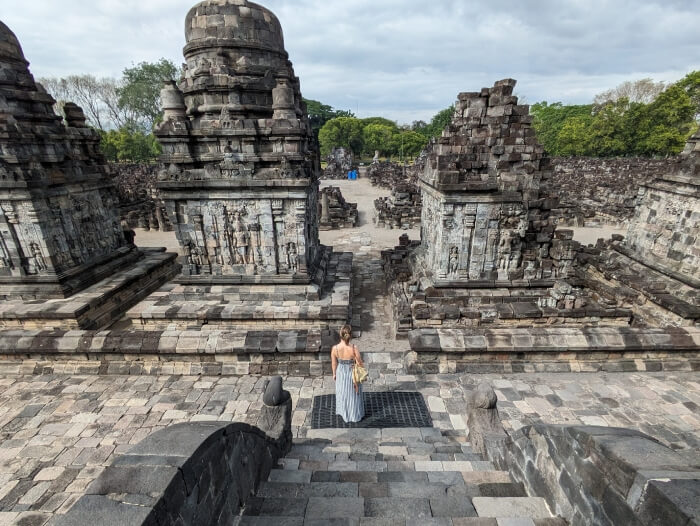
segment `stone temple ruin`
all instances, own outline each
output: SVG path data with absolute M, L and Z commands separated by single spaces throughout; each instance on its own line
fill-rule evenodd
M 65 105 L 66 123 L 53 112 L 54 99 L 34 80 L 17 39 L 7 26 L 0 24 L 0 112 L 2 116 L 0 142 L 0 282 L 0 326 L 45 325 L 55 322 L 84 327 L 115 320 L 125 308 L 170 277 L 174 273 L 173 255 L 137 249 L 123 231 L 117 214 L 115 189 L 105 162 L 98 149 L 99 136 L 93 129 L 86 127 L 83 111 L 72 102 Z M 96 284 L 108 276 L 111 282 L 95 289 Z M 123 270 L 132 267 L 127 276 Z M 35 300 L 64 300 L 41 302 Z
M 155 132 L 163 147 L 163 167 L 157 186 L 173 223 L 181 251 L 182 272 L 178 279 L 141 303 L 127 315 L 141 328 L 162 328 L 173 323 L 189 325 L 194 305 L 200 324 L 230 323 L 245 326 L 284 327 L 325 325 L 339 327 L 347 317 L 350 288 L 334 273 L 340 262 L 348 266 L 351 255 L 336 254 L 318 242 L 319 158 L 296 76 L 287 55 L 279 22 L 271 12 L 257 5 L 238 2 L 204 2 L 194 7 L 186 17 L 185 73 L 179 83 L 171 82 L 163 89 L 164 121 Z M 260 304 L 284 299 L 289 308 L 250 312 L 245 308 L 250 301 Z M 334 290 L 322 298 L 321 288 Z M 176 302 L 178 298 L 187 300 L 188 306 Z
M 512 95 L 515 81 L 508 78 L 478 92 L 459 94 L 453 121 L 414 167 L 423 200 L 420 241 L 402 235 L 397 248 L 380 253 L 365 233 L 349 236 L 358 258 L 321 245 L 319 229 L 357 214 L 332 188 L 319 194 L 320 160 L 277 17 L 248 0 L 206 0 L 192 8 L 186 18 L 185 73 L 161 92 L 166 116 L 156 133 L 164 149 L 156 187 L 180 246 L 180 255 L 134 247 L 133 232 L 121 230 L 113 177 L 97 150 L 98 140 L 76 105 L 67 104 L 66 123 L 52 113 L 53 99 L 33 80 L 15 35 L 0 22 L 0 482 L 0 523 L 60 526 L 272 524 L 519 524 L 535 526 L 698 524 L 700 483 L 698 402 L 700 245 L 700 135 L 692 136 L 677 168 L 644 180 L 627 235 L 583 248 L 558 226 L 561 208 L 551 181 L 551 166 L 533 132 L 529 110 Z M 366 386 L 368 412 L 367 429 L 334 422 L 329 350 L 340 327 L 360 314 L 361 347 L 372 378 Z
M 341 147 L 333 148 L 331 153 L 326 159 L 327 165 L 322 174 L 322 179 L 347 179 L 348 174 L 353 168 L 354 164 L 354 157 L 352 151 L 346 149 Z

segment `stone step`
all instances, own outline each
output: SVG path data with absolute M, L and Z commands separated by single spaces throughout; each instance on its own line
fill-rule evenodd
M 277 526 L 281 524 L 373 524 L 368 518 L 381 518 L 391 520 L 390 524 L 479 524 L 537 526 L 566 525 L 559 519 L 553 519 L 543 499 L 526 497 L 472 497 L 461 494 L 437 496 L 430 493 L 421 496 L 379 497 L 338 496 L 280 497 L 267 498 L 258 496 L 250 498 L 239 521 L 239 526 L 273 524 Z M 479 517 L 481 521 L 466 521 L 462 519 Z
M 522 484 L 508 483 L 466 483 L 459 473 L 455 473 L 436 481 L 420 480 L 397 481 L 380 479 L 360 481 L 352 476 L 353 482 L 340 480 L 333 481 L 291 482 L 286 481 L 266 482 L 261 485 L 256 495 L 263 498 L 279 498 L 288 497 L 299 498 L 322 497 L 360 497 L 371 498 L 392 497 L 433 498 L 451 496 L 476 497 L 526 497 Z
M 454 471 L 458 472 L 483 471 L 494 471 L 494 465 L 488 461 L 452 460 L 356 460 L 345 459 L 323 460 L 323 457 L 315 457 L 321 460 L 292 459 L 300 461 L 296 469 L 311 471 L 325 470 L 330 471 Z

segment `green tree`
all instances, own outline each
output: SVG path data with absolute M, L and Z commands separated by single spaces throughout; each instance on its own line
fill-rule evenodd
M 163 58 L 155 63 L 142 62 L 134 67 L 125 69 L 123 73 L 123 84 L 117 91 L 120 108 L 127 110 L 134 116 L 132 124 L 138 126 L 144 130 L 150 132 L 155 124 L 162 118 L 162 113 L 160 99 L 160 93 L 164 81 L 174 79 L 179 72 L 174 63 Z
M 392 152 L 398 155 L 402 158 L 418 156 L 428 143 L 429 138 L 418 132 L 411 130 L 401 130 L 398 134 L 394 134 L 391 141 Z
M 588 154 L 591 118 L 589 117 L 575 116 L 567 119 L 562 126 L 557 137 L 557 154 L 563 156 L 582 156 Z
M 398 132 L 396 125 L 388 126 L 384 124 L 372 123 L 364 126 L 363 133 L 364 153 L 372 156 L 376 150 L 386 155 L 394 152 L 393 144 L 392 140 Z
M 108 161 L 115 162 L 150 162 L 155 160 L 161 152 L 161 147 L 152 134 L 147 134 L 137 127 L 131 126 L 124 126 L 119 129 L 105 132 L 101 132 L 101 149 Z
M 678 87 L 684 90 L 692 102 L 695 108 L 695 119 L 700 121 L 700 70 L 696 70 L 691 72 L 678 82 L 676 83 Z
M 578 123 L 590 120 L 593 108 L 592 105 L 564 105 L 560 102 L 549 104 L 545 101 L 531 105 L 531 114 L 533 117 L 533 126 L 537 134 L 538 139 L 548 153 L 553 156 L 569 154 L 560 151 L 560 145 L 559 141 L 560 133 L 569 119 L 577 118 L 581 119 Z M 572 130 L 570 126 L 566 133 L 567 148 L 570 150 L 572 146 L 570 143 Z M 578 121 L 574 121 L 572 126 Z
M 345 110 L 337 110 L 330 106 L 314 100 L 308 99 L 303 99 L 304 103 L 306 104 L 308 117 L 315 136 L 318 140 L 318 133 L 325 123 L 332 119 L 340 117 L 354 117 L 354 115 L 351 111 Z
M 364 128 L 370 125 L 379 125 L 387 127 L 393 130 L 398 130 L 398 126 L 395 122 L 385 118 L 381 117 L 371 117 L 367 118 L 360 119 Z
M 432 118 L 430 124 L 416 129 L 416 131 L 422 134 L 429 139 L 432 138 L 441 136 L 442 133 L 445 127 L 449 125 L 454 115 L 455 109 L 453 105 L 439 112 Z
M 686 90 L 677 83 L 668 88 L 646 107 L 637 127 L 639 131 L 636 143 L 636 149 L 639 154 L 652 156 L 663 155 L 675 155 L 682 151 L 688 138 L 697 128 L 695 120 L 697 108 Z
M 363 150 L 363 124 L 359 119 L 352 117 L 337 117 L 326 122 L 319 132 L 319 140 L 322 157 L 328 156 L 334 147 L 343 147 L 349 149 L 356 155 L 360 155 Z

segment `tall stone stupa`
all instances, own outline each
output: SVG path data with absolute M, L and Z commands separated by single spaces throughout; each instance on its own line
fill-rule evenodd
M 186 41 L 182 79 L 166 84 L 162 94 L 166 118 L 155 133 L 164 149 L 158 187 L 176 231 L 181 250 L 182 275 L 179 281 L 187 283 L 302 283 L 311 280 L 321 254 L 318 238 L 318 178 L 320 171 L 319 157 L 300 92 L 300 86 L 285 48 L 281 26 L 275 15 L 263 7 L 245 0 L 209 0 L 198 4 L 189 11 L 185 24 Z

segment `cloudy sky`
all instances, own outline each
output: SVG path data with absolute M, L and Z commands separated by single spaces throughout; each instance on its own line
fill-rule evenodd
M 587 104 L 595 94 L 626 81 L 647 77 L 671 82 L 700 67 L 700 11 L 697 0 L 427 0 L 261 0 L 282 20 L 287 48 L 301 82 L 304 96 L 365 116 L 382 115 L 406 124 L 417 119 L 427 119 L 454 101 L 459 91 L 475 91 L 507 76 L 518 80 L 517 94 L 529 104 L 542 100 Z M 18 35 L 35 77 L 88 73 L 118 78 L 124 68 L 142 61 L 155 61 L 164 56 L 180 65 L 184 40 L 184 18 L 194 0 L 0 0 L 0 18 Z

